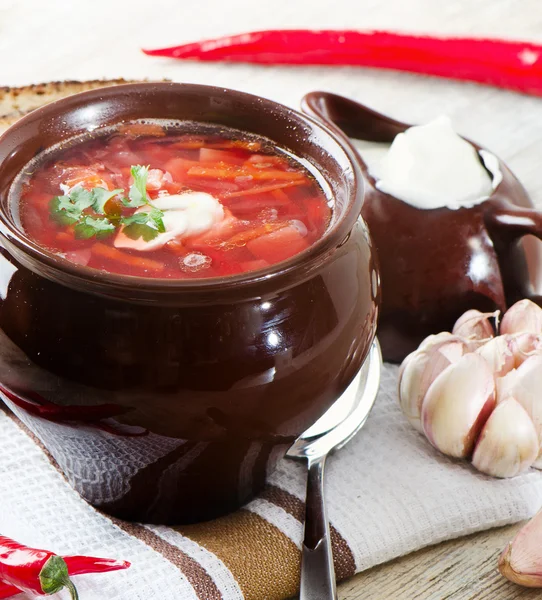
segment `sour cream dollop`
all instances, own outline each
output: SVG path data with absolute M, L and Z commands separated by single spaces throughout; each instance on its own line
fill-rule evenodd
M 154 239 L 147 242 L 140 238 L 134 240 L 123 234 L 122 229 L 117 235 L 114 245 L 118 248 L 128 248 L 143 251 L 155 250 L 163 246 L 169 241 L 173 239 L 197 235 L 208 231 L 215 225 L 223 220 L 225 216 L 224 208 L 220 202 L 209 193 L 190 191 L 182 194 L 163 196 L 151 201 L 151 205 L 164 212 L 163 221 L 166 231 L 157 235 Z M 149 206 L 143 206 L 135 212 L 145 212 L 149 210 Z
M 372 174 L 376 177 L 378 189 L 420 209 L 432 209 L 446 207 L 450 209 L 469 208 L 486 200 L 503 177 L 498 168 L 498 162 L 493 155 L 484 151 L 478 153 L 474 147 L 455 132 L 448 117 L 442 116 L 425 125 L 412 127 L 396 136 L 388 151 Z

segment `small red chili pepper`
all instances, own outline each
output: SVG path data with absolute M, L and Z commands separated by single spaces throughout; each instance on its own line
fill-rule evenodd
M 529 42 L 452 37 L 444 38 L 420 35 L 408 35 L 381 31 L 325 30 L 269 30 L 224 37 L 155 50 L 142 50 L 148 55 L 211 61 L 225 61 L 270 64 L 333 65 L 351 65 L 398 70 L 463 80 L 469 80 L 542 96 L 542 45 Z
M 0 536 L 0 599 L 8 598 L 23 591 L 38 594 L 53 594 L 66 587 L 70 592 L 72 600 L 78 600 L 78 595 L 76 589 L 68 576 L 86 573 L 101 573 L 128 568 L 131 563 L 110 559 L 76 556 L 63 558 L 49 551 L 30 548 L 4 536 Z
M 67 565 L 69 575 L 71 576 L 83 574 L 102 573 L 125 569 L 130 567 L 130 563 L 126 561 L 80 556 L 63 557 Z M 12 585 L 0 581 L 0 600 L 4 600 L 23 592 L 22 590 Z
M 16 393 L 0 384 L 0 391 L 18 407 L 35 416 L 54 422 L 78 421 L 83 422 L 87 425 L 121 437 L 139 437 L 148 435 L 149 431 L 141 428 L 129 427 L 120 424 L 113 421 L 111 417 L 120 415 L 130 411 L 130 408 L 112 404 L 107 404 L 88 406 L 61 406 L 53 403 L 44 398 L 39 394 L 30 390 L 20 391 Z
M 68 568 L 69 574 L 73 576 L 82 574 L 103 573 L 129 568 L 131 564 L 127 561 L 124 561 L 112 559 L 83 556 L 68 556 L 64 558 Z
M 117 416 L 124 414 L 131 409 L 113 404 L 108 404 L 85 406 L 65 406 L 57 405 L 47 400 L 33 391 L 17 392 L 17 393 L 7 388 L 0 384 L 0 391 L 17 406 L 25 410 L 31 414 L 52 421 L 58 422 L 72 420 L 90 422 Z
M 0 600 L 3 600 L 23 592 L 19 588 L 3 582 L 0 582 Z

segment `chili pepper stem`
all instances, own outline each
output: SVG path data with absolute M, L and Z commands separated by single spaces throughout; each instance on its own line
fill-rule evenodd
M 72 600 L 80 600 L 77 591 L 69 576 L 67 564 L 63 558 L 57 555 L 52 555 L 44 565 L 39 575 L 40 583 L 44 594 L 53 594 L 59 591 L 65 587 L 69 590 Z
M 71 597 L 72 600 L 79 600 L 79 596 L 76 588 L 72 581 L 71 581 L 68 577 L 65 583 L 65 587 L 69 590 Z

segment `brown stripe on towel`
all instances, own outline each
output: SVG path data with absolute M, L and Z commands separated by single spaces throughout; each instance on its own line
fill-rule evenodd
M 299 591 L 300 563 L 300 552 L 294 543 L 273 525 L 255 513 L 242 509 L 232 514 L 209 522 L 173 528 L 194 541 L 218 557 L 230 571 L 236 580 L 246 600 L 280 600 L 291 597 Z
M 331 524 L 331 539 L 333 550 L 336 577 L 340 580 L 353 576 L 356 571 L 356 566 L 354 556 L 347 542 L 335 528 Z M 305 504 L 297 497 L 283 489 L 276 486 L 268 485 L 259 496 L 259 497 L 281 508 L 302 523 L 304 522 Z
M 116 525 L 121 529 L 130 535 L 142 541 L 151 548 L 160 554 L 182 572 L 192 586 L 196 594 L 200 600 L 222 600 L 222 594 L 213 580 L 206 570 L 198 562 L 176 546 L 168 542 L 152 531 L 139 524 L 126 522 L 112 517 L 108 517 Z

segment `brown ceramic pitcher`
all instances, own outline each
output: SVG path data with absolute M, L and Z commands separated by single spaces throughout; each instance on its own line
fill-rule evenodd
M 535 210 L 523 186 L 503 162 L 498 161 L 503 178 L 488 200 L 471 208 L 420 210 L 390 195 L 378 190 L 363 158 L 358 155 L 366 186 L 362 215 L 368 224 L 376 246 L 381 268 L 383 303 L 378 332 L 384 357 L 388 361 L 400 361 L 429 334 L 451 329 L 456 319 L 466 310 L 474 308 L 484 311 L 503 310 L 519 299 L 527 297 L 537 301 L 542 277 L 540 269 L 542 254 L 538 240 L 522 238 L 530 234 L 542 239 L 542 213 Z M 406 130 L 410 125 L 393 120 L 349 99 L 327 92 L 312 92 L 303 99 L 303 110 L 353 139 L 391 144 L 396 135 Z

